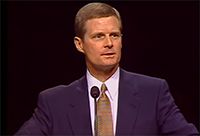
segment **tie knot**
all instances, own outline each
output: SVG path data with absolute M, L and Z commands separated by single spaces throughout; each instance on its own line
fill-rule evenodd
M 107 89 L 106 85 L 103 83 L 101 87 L 101 92 L 104 93 L 105 93 L 105 92 Z

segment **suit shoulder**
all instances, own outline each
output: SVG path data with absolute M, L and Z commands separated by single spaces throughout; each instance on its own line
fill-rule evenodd
M 79 79 L 74 81 L 71 83 L 67 85 L 60 85 L 49 88 L 44 90 L 45 91 L 40 92 L 39 96 L 40 95 L 49 96 L 54 95 L 52 96 L 65 94 L 68 93 L 66 94 L 73 92 L 72 90 L 75 90 L 79 85 L 80 87 L 81 82 L 83 79 L 83 77 Z
M 125 83 L 130 85 L 131 86 L 133 85 L 138 87 L 141 88 L 159 88 L 163 86 L 169 87 L 168 86 L 168 84 L 166 80 L 161 78 L 149 76 L 141 74 L 130 72 L 123 70 L 122 70 L 121 74 L 121 78 L 124 82 Z
M 148 94 L 154 96 L 152 95 L 159 94 L 162 90 L 162 92 L 168 90 L 169 90 L 169 88 L 168 84 L 165 79 L 149 76 L 141 74 L 131 72 L 123 71 L 121 74 L 122 77 L 121 78 L 126 85 L 129 86 L 130 89 L 135 88 L 135 90 L 136 90 L 142 94 Z
M 147 75 L 136 73 L 127 71 L 122 69 L 121 72 L 122 70 L 122 74 L 126 74 L 124 75 L 128 77 L 126 78 L 134 78 L 142 80 L 150 80 L 157 81 L 155 80 L 160 81 L 165 81 L 165 79 L 160 78 Z

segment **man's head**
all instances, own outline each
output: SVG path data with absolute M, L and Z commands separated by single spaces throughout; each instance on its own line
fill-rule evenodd
M 120 15 L 118 11 L 114 8 L 107 4 L 103 3 L 89 3 L 81 8 L 76 15 L 75 20 L 75 32 L 76 36 L 77 36 L 83 39 L 85 32 L 86 32 L 85 25 L 86 22 L 91 19 L 98 18 L 113 16 L 115 16 L 118 20 L 120 24 L 120 31 L 122 31 L 122 24 Z
M 122 25 L 121 21 L 120 16 L 117 10 L 110 6 L 106 4 L 102 3 L 90 3 L 79 10 L 76 16 L 75 23 L 75 27 L 76 35 L 74 38 L 74 42 L 78 51 L 84 53 L 87 67 L 91 73 L 107 72 L 111 71 L 115 71 L 119 64 L 121 58 L 122 38 L 121 29 L 122 31 Z

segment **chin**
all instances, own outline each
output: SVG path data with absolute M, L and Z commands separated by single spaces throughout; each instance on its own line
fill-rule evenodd
M 104 65 L 102 67 L 103 70 L 112 70 L 118 67 L 119 64 L 118 63 L 116 64 L 115 62 L 114 64 L 110 64 Z

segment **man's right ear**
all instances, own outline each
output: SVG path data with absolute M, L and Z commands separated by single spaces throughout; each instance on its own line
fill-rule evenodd
M 82 39 L 76 36 L 75 38 L 74 36 L 74 43 L 76 47 L 76 49 L 80 52 L 84 53 L 83 46 Z

